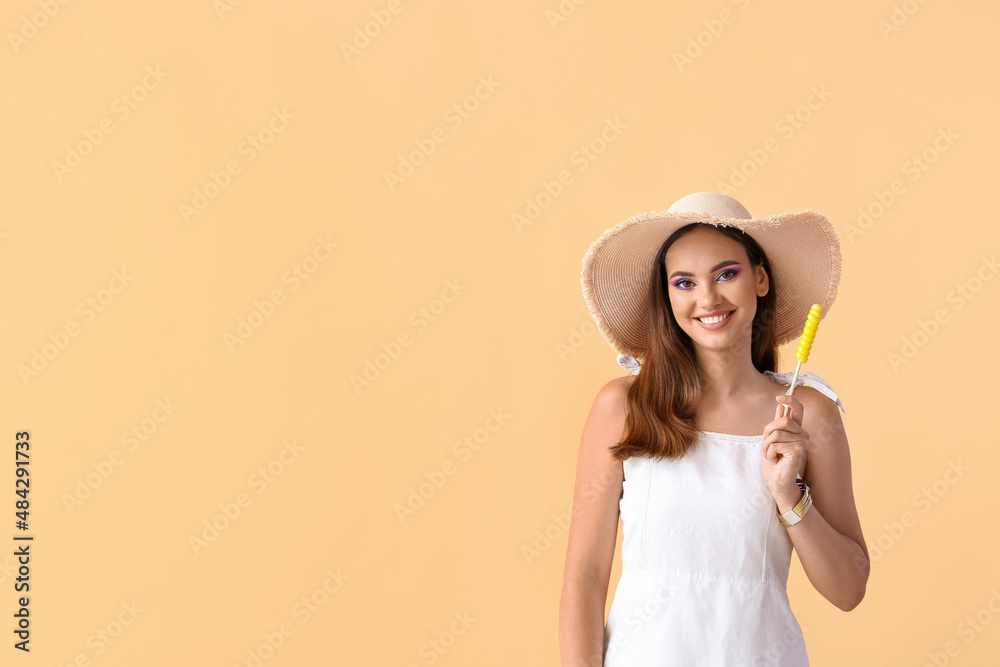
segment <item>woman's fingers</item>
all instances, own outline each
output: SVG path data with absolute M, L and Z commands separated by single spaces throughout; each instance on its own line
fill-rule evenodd
M 797 423 L 801 425 L 803 410 L 803 404 L 793 395 L 778 395 L 776 400 L 781 408 L 780 416 L 784 416 L 784 405 L 789 405 L 789 411 L 787 416 Z
M 762 455 L 771 462 L 778 462 L 780 458 L 787 457 L 792 460 L 800 459 L 804 453 L 803 441 L 805 433 L 801 426 L 801 419 L 803 412 L 802 403 L 792 395 L 776 395 L 775 418 L 764 428 L 762 447 Z M 786 405 L 790 407 L 788 414 L 784 414 Z

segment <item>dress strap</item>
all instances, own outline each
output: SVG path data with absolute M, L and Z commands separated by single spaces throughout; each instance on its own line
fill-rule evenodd
M 815 374 L 808 372 L 800 372 L 796 382 L 796 386 L 800 386 L 804 384 L 811 386 L 821 393 L 828 397 L 838 405 L 842 411 L 846 413 L 846 409 L 837 394 L 827 382 Z M 765 371 L 764 375 L 781 384 L 790 385 L 794 372 L 776 373 L 769 371 Z
M 809 385 L 835 402 L 845 414 L 846 409 L 838 395 L 827 382 L 817 375 L 810 372 L 800 372 L 796 382 L 796 386 Z M 641 363 L 631 355 L 617 354 L 617 361 L 620 366 L 629 371 L 634 375 L 638 375 L 641 370 Z M 764 375 L 781 384 L 790 385 L 794 372 L 777 373 L 770 371 L 764 371 Z

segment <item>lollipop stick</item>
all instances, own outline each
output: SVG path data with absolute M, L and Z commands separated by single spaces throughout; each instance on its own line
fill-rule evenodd
M 793 394 L 796 384 L 798 375 L 803 361 L 799 360 L 796 367 L 791 384 L 785 395 L 791 396 Z M 783 417 L 788 416 L 791 409 L 790 405 L 787 404 L 783 406 Z

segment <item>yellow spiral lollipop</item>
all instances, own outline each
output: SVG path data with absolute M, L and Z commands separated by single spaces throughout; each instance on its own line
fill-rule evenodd
M 813 304 L 808 315 L 796 354 L 797 359 L 803 363 L 807 362 L 809 354 L 819 323 L 823 307 L 819 304 Z
M 807 362 L 820 320 L 823 307 L 819 304 L 813 304 L 809 312 L 803 331 L 798 348 L 796 352 L 796 357 L 798 361 L 791 385 L 785 395 L 792 395 L 797 382 L 798 375 L 802 364 Z M 785 405 L 784 407 L 783 416 L 787 416 L 791 406 Z

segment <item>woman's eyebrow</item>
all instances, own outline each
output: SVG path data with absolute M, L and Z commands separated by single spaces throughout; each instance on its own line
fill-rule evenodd
M 738 262 L 733 260 L 728 260 L 720 263 L 710 269 L 709 271 L 713 272 L 725 266 L 733 264 L 738 264 Z M 693 276 L 695 274 L 684 271 L 675 271 L 668 277 L 672 278 L 676 276 Z

